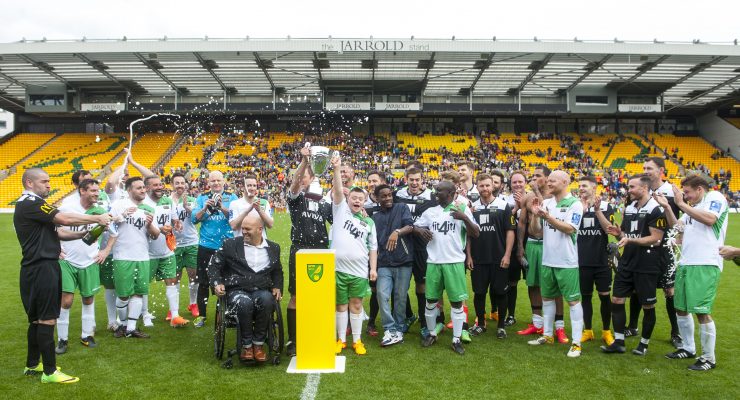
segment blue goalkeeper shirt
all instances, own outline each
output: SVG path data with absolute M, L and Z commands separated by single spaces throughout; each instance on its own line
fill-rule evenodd
M 211 249 L 216 250 L 220 248 L 224 239 L 233 237 L 233 233 L 229 223 L 229 215 L 225 214 L 220 210 L 212 215 L 209 211 L 206 211 L 201 220 L 197 219 L 197 215 L 206 205 L 207 200 L 211 198 L 212 194 L 210 191 L 202 194 L 197 198 L 196 203 L 191 215 L 193 224 L 201 223 L 199 245 Z M 222 206 L 228 209 L 231 202 L 239 199 L 235 194 L 224 191 L 222 194 Z

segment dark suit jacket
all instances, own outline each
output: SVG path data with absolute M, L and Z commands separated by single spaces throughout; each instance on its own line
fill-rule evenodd
M 211 258 L 208 268 L 208 276 L 211 287 L 221 284 L 227 289 L 243 289 L 248 291 L 259 290 L 269 290 L 276 288 L 283 292 L 283 272 L 280 257 L 280 247 L 277 243 L 267 240 L 267 251 L 270 262 L 269 267 L 259 272 L 255 272 L 249 267 L 245 255 L 243 237 L 225 239 L 222 245 Z

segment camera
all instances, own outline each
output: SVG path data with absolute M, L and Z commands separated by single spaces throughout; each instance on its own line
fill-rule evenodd
M 219 193 L 212 193 L 210 197 L 210 198 L 215 204 L 214 206 L 210 206 L 210 205 L 207 207 L 210 214 L 215 214 L 219 212 L 221 208 L 222 199 L 222 195 Z

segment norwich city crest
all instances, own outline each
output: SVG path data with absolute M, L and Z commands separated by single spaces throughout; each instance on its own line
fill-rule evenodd
M 323 264 L 307 264 L 307 271 L 309 279 L 314 282 L 318 282 L 322 277 L 324 268 L 323 269 Z

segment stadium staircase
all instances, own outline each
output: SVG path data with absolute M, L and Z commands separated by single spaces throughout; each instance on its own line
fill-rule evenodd
M 183 135 L 179 135 L 175 141 L 172 145 L 155 163 L 152 167 L 153 170 L 158 170 L 163 168 L 182 147 L 187 140 L 187 136 Z
M 49 203 L 55 203 L 74 189 L 71 180 L 72 173 L 79 169 L 86 169 L 92 171 L 94 175 L 99 173 L 102 168 L 125 146 L 126 139 L 123 135 L 109 134 L 78 134 L 70 133 L 57 136 L 52 143 L 36 150 L 22 162 L 18 164 L 16 172 L 0 183 L 0 207 L 12 206 L 18 195 L 18 177 L 22 170 L 34 167 L 44 168 L 50 174 L 52 190 L 48 199 Z

